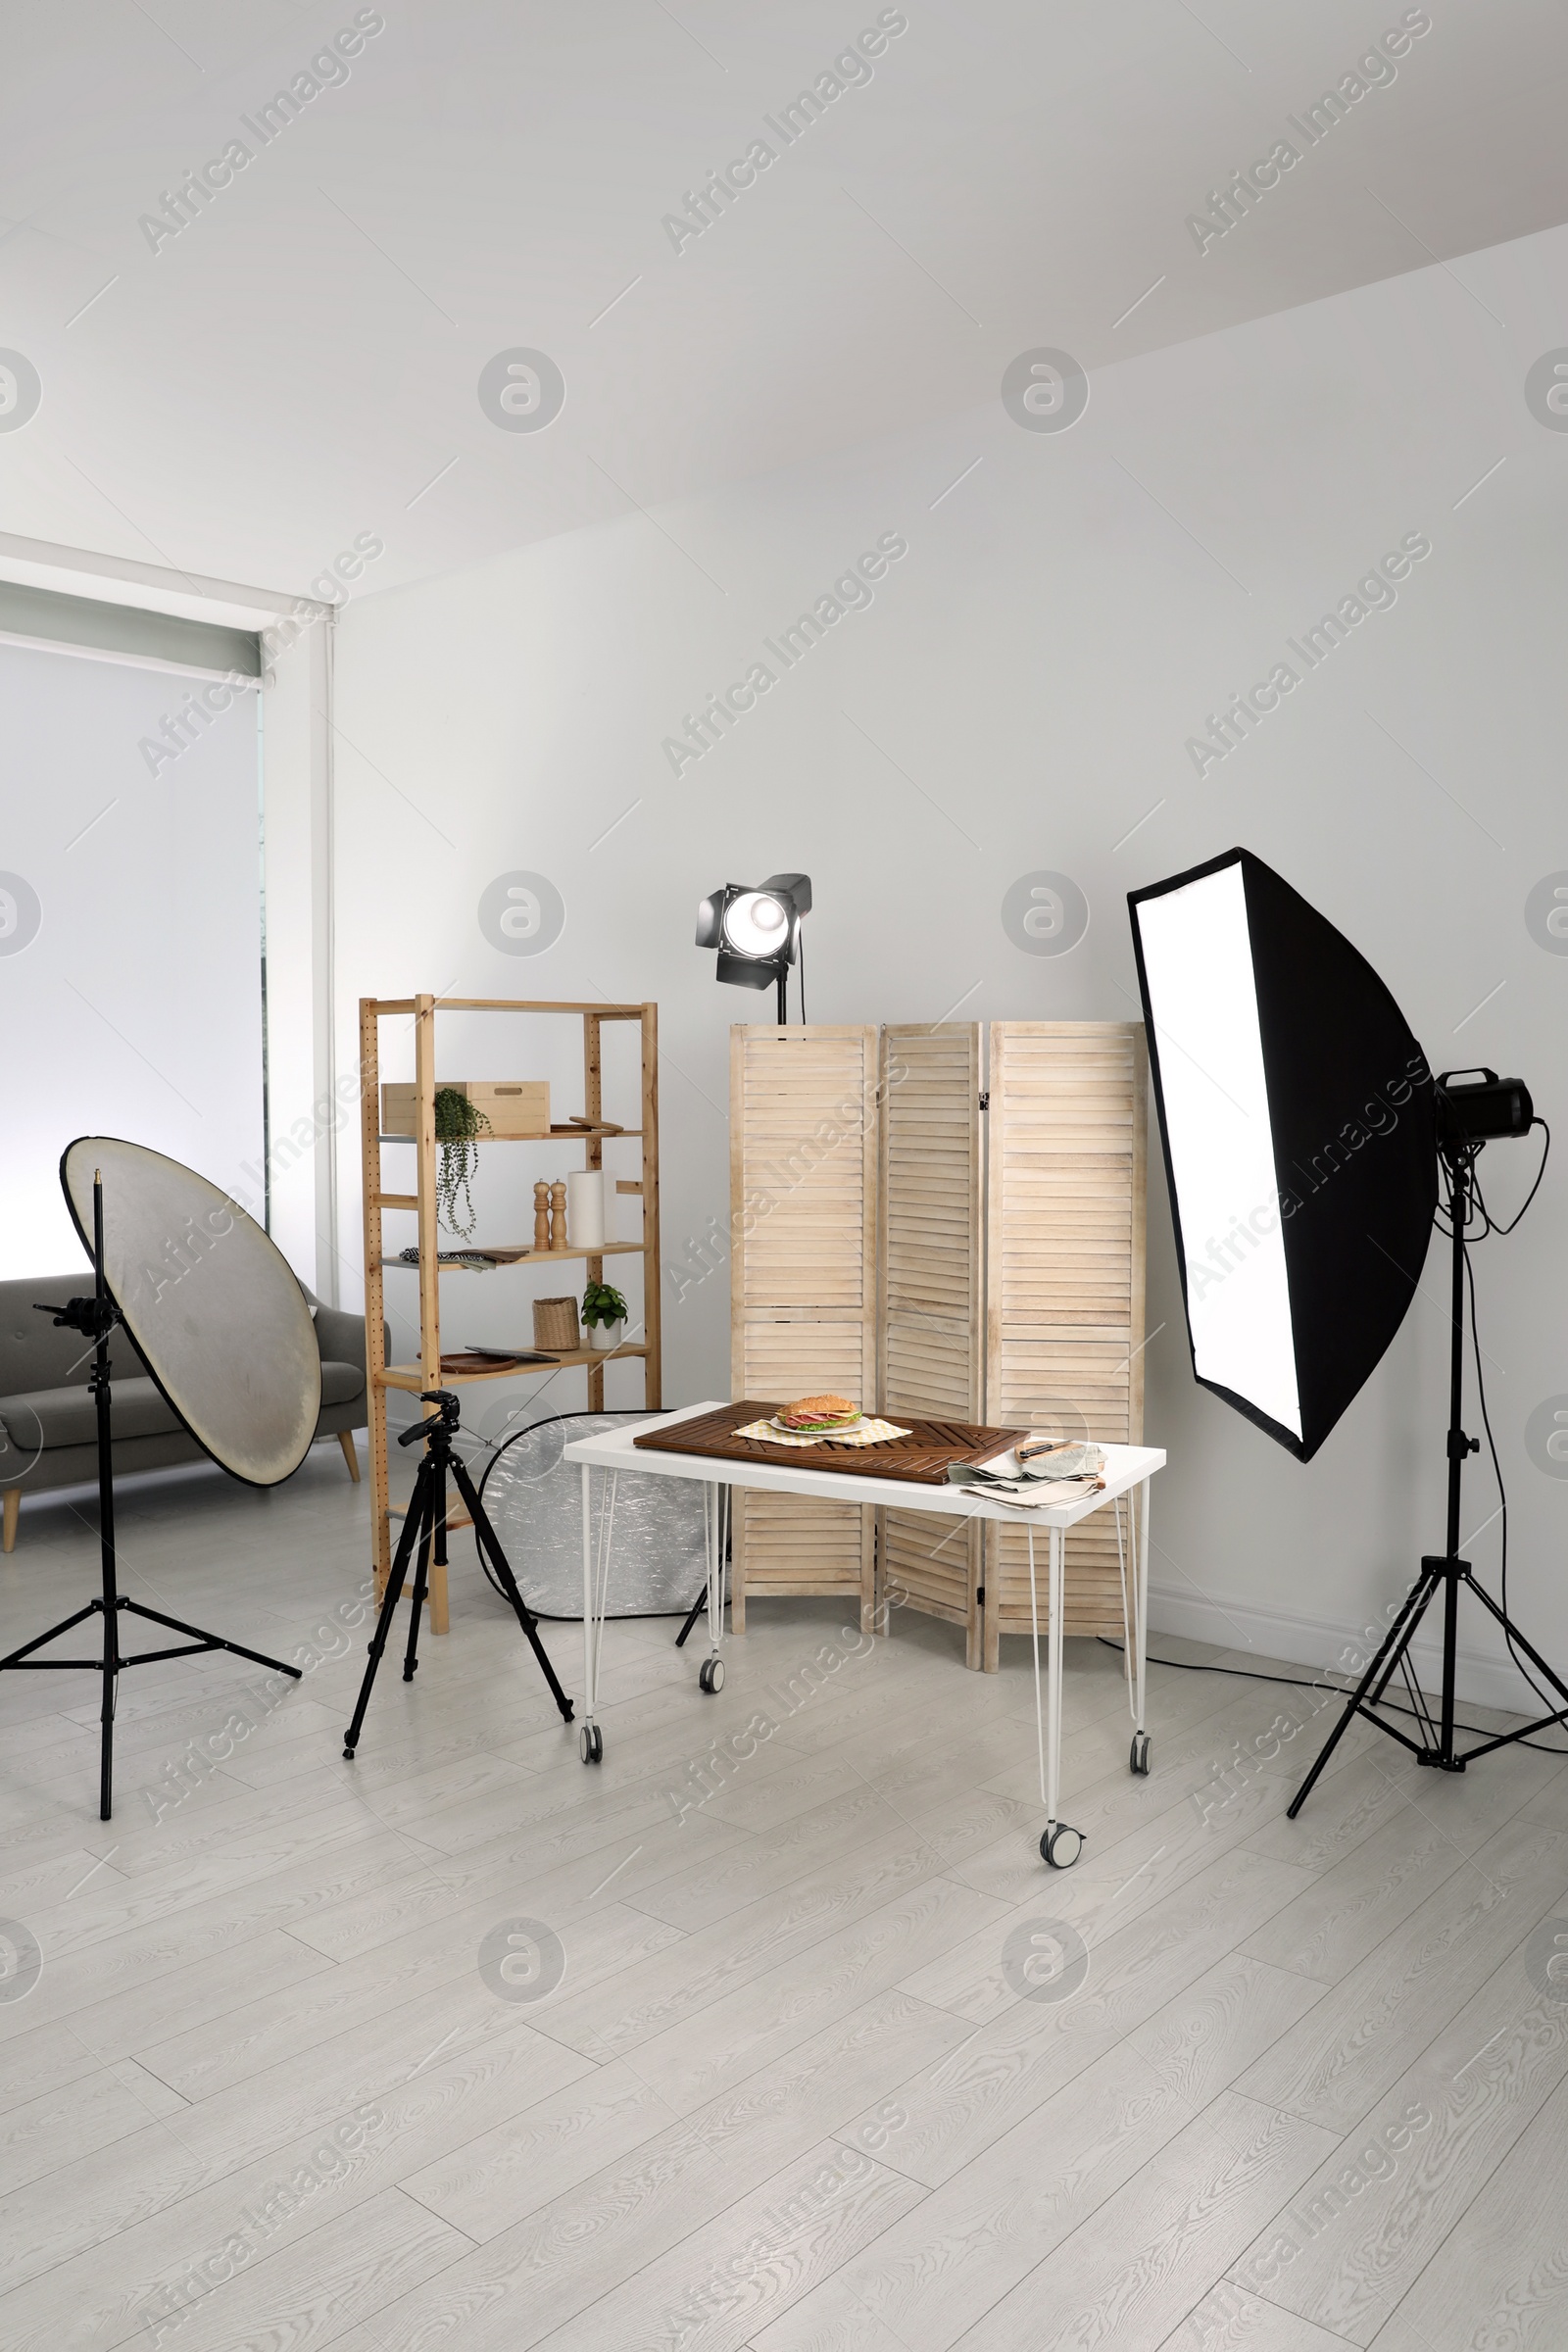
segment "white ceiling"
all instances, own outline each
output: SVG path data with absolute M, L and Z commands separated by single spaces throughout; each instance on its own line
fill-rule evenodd
M 1393 274 L 1462 257 L 1568 218 L 1561 160 L 1568 13 L 1553 0 L 1433 0 L 1429 31 L 1232 233 L 1200 254 L 1184 222 L 1232 170 L 1258 157 L 1406 11 L 1373 1 L 1081 0 L 906 0 L 907 30 L 721 219 L 677 255 L 661 220 L 879 17 L 874 0 L 805 0 L 764 10 L 728 1 L 389 0 L 344 83 L 322 91 L 182 233 L 152 253 L 137 220 L 362 12 L 349 0 L 78 0 L 10 18 L 0 157 L 0 346 L 23 351 L 42 379 L 41 406 L 23 430 L 0 431 L 0 530 L 297 594 L 359 533 L 385 543 L 356 588 L 376 590 L 995 400 L 1005 363 L 1032 345 L 1065 348 L 1091 369 Z M 551 354 L 566 379 L 565 408 L 545 432 L 503 432 L 480 410 L 476 381 L 495 353 L 521 345 Z M 1476 301 L 1475 334 L 1512 362 L 1501 321 Z M 1535 346 L 1568 338 L 1543 318 Z

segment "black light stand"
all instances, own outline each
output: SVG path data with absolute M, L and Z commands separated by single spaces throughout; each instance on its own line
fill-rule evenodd
M 0 1669 L 86 1669 L 102 1675 L 100 1819 L 112 1818 L 113 1732 L 119 1674 L 123 1667 L 211 1650 L 224 1650 L 298 1680 L 302 1671 L 174 1619 L 118 1593 L 114 1521 L 110 1336 L 121 1316 L 108 1292 L 105 1276 L 102 1178 L 95 1173 L 93 1193 L 95 1288 L 93 1297 L 73 1298 L 63 1307 L 40 1305 L 33 1310 L 52 1314 L 56 1326 L 74 1329 L 95 1342 L 94 1368 L 88 1386 L 96 1404 L 102 1592 L 80 1609 L 0 1660 Z M 103 1615 L 103 1652 L 99 1659 L 34 1657 L 31 1652 L 95 1614 Z M 193 1638 L 180 1645 L 124 1656 L 120 1649 L 119 1617 L 124 1611 Z
M 1295 1819 L 1353 1717 L 1358 1713 L 1408 1749 L 1422 1765 L 1458 1774 L 1479 1757 L 1568 1721 L 1568 1689 L 1476 1579 L 1469 1562 L 1458 1557 L 1462 1467 L 1481 1443 L 1462 1429 L 1466 1236 L 1476 1210 L 1475 1164 L 1489 1133 L 1455 1130 L 1451 1104 L 1482 1088 L 1447 1090 L 1446 1073 L 1440 1084 L 1440 1154 L 1447 1175 L 1451 1250 L 1450 1405 L 1447 1438 L 1447 1500 L 1445 1555 L 1423 1557 L 1420 1575 L 1337 1725 L 1287 1811 Z M 1509 1733 L 1480 1741 L 1461 1752 L 1454 1745 L 1454 1708 L 1458 1603 L 1461 1588 L 1476 1598 L 1563 1701 L 1563 1707 Z M 1441 1592 L 1444 1610 L 1441 1714 L 1435 1720 L 1405 1658 L 1426 1610 Z M 1416 1740 L 1374 1712 L 1395 1673 L 1401 1670 L 1424 1740 Z M 1533 1122 L 1528 1095 L 1519 1087 L 1524 1106 L 1509 1125 L 1493 1124 L 1491 1134 L 1520 1134 Z M 1518 1086 L 1486 1073 L 1493 1089 Z
M 403 1679 L 411 1682 L 417 1667 L 417 1641 L 432 1553 L 438 1565 L 446 1564 L 448 1471 L 469 1513 L 482 1564 L 487 1561 L 530 1644 L 564 1723 L 573 1720 L 573 1705 L 564 1691 L 538 1635 L 536 1617 L 528 1610 L 464 1461 L 453 1449 L 452 1441 L 461 1421 L 458 1396 L 439 1390 L 420 1393 L 420 1400 L 438 1406 L 438 1411 L 399 1434 L 398 1445 L 406 1446 L 424 1441 L 425 1448 L 383 1597 L 353 1719 L 345 1734 L 344 1759 L 353 1760 L 375 1678 L 415 1546 L 417 1552 Z

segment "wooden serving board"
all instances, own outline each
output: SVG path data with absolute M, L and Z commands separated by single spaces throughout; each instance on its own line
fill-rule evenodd
M 636 1447 L 735 1461 L 755 1461 L 944 1486 L 949 1464 L 972 1464 L 996 1454 L 1029 1434 L 1023 1429 L 979 1426 L 955 1421 L 911 1420 L 907 1437 L 868 1446 L 850 1446 L 824 1442 L 806 1449 L 740 1438 L 735 1434 L 741 1427 L 768 1418 L 781 1409 L 778 1404 L 742 1401 L 636 1438 Z
M 559 1362 L 559 1355 L 533 1350 L 523 1350 L 503 1356 L 499 1351 L 476 1352 L 472 1351 L 444 1352 L 439 1360 L 442 1375 L 498 1374 L 511 1365 L 522 1370 Z

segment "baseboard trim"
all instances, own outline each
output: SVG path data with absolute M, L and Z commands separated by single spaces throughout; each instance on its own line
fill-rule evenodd
M 1151 1643 L 1156 1646 L 1158 1631 L 1241 1653 L 1252 1648 L 1260 1657 L 1292 1661 L 1314 1673 L 1332 1673 L 1336 1681 L 1344 1679 L 1348 1647 L 1369 1659 L 1380 1636 L 1361 1626 L 1320 1618 L 1252 1601 L 1196 1595 L 1191 1589 L 1165 1587 L 1152 1580 L 1150 1591 Z M 1456 1664 L 1457 1695 L 1478 1705 L 1536 1715 L 1544 1711 L 1508 1657 L 1468 1649 L 1461 1638 Z M 1430 1691 L 1440 1687 L 1441 1642 L 1424 1632 L 1411 1645 L 1411 1656 L 1421 1688 Z M 1567 1661 L 1552 1661 L 1557 1672 L 1568 1683 Z

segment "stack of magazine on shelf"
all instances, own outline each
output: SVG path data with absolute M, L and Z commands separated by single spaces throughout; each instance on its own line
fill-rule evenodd
M 444 1266 L 457 1265 L 473 1270 L 493 1270 L 496 1266 L 514 1264 L 538 1253 L 526 1246 L 506 1245 L 437 1251 L 437 1264 Z M 419 1263 L 419 1247 L 416 1244 L 407 1247 L 398 1253 L 400 1262 L 416 1266 Z
M 458 1266 L 472 1270 L 494 1270 L 497 1260 L 486 1252 L 460 1250 L 436 1252 L 436 1262 L 441 1266 Z M 400 1262 L 416 1267 L 419 1262 L 419 1250 L 417 1245 L 411 1245 L 398 1252 Z
M 988 1497 L 1029 1507 L 1073 1503 L 1087 1498 L 1104 1487 L 1104 1449 L 1091 1442 L 1062 1442 L 1031 1436 L 1026 1442 L 975 1465 L 950 1464 L 947 1475 L 950 1484 L 974 1490 Z

